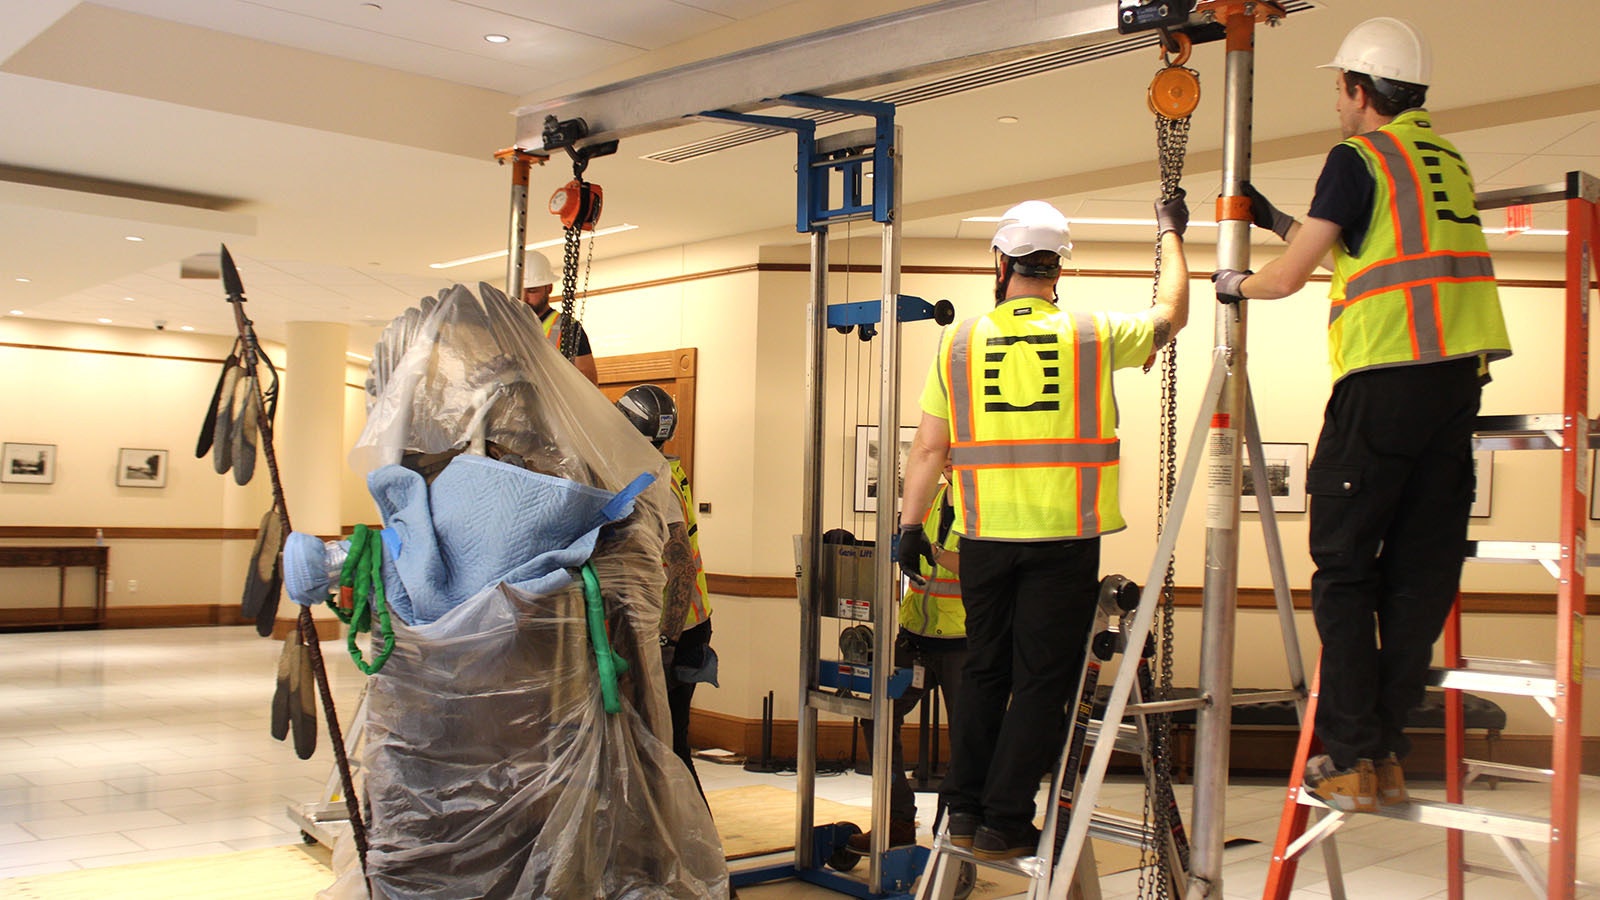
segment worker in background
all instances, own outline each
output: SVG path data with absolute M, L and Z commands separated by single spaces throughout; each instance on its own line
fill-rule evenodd
M 570 334 L 576 334 L 575 352 L 569 355 L 574 365 L 592 383 L 598 384 L 598 375 L 589 339 L 581 323 L 573 322 L 568 326 L 569 315 L 565 312 L 557 312 L 551 304 L 554 276 L 548 259 L 541 253 L 530 251 L 526 254 L 523 300 L 539 318 L 545 335 L 562 355 L 568 355 L 562 344 L 562 340 L 571 340 Z
M 1431 53 L 1422 35 L 1408 22 L 1382 16 L 1356 25 L 1326 68 L 1335 69 L 1336 110 L 1344 140 L 1328 154 L 1305 221 L 1297 223 L 1248 186 L 1255 223 L 1289 242 L 1286 252 L 1256 273 L 1220 269 L 1213 277 L 1220 302 L 1281 298 L 1299 291 L 1320 261 L 1331 252 L 1329 344 L 1334 383 L 1309 476 L 1313 612 L 1322 643 L 1321 685 L 1314 730 L 1326 752 L 1309 763 L 1305 784 L 1323 801 L 1341 810 L 1367 811 L 1408 801 L 1401 765 L 1411 744 L 1403 733 L 1407 715 L 1422 699 L 1432 649 L 1459 587 L 1474 480 L 1471 439 L 1489 361 L 1511 355 L 1493 271 L 1476 206 L 1473 178 L 1459 151 L 1435 131 L 1423 105 L 1431 74 Z
M 922 415 L 907 463 L 897 559 L 910 572 L 927 544 L 924 522 L 945 457 L 953 462 L 954 532 L 961 536 L 960 586 L 966 612 L 968 658 L 956 704 L 950 768 L 942 786 L 951 842 L 987 860 L 1032 855 L 1039 837 L 1032 823 L 1040 780 L 1059 752 L 1066 702 L 1077 685 L 1098 596 L 1100 536 L 1125 528 L 1118 501 L 1118 455 L 1112 370 L 1143 365 L 1185 325 L 1188 312 L 1188 272 L 1181 238 L 1189 215 L 1182 194 L 1156 208 L 1163 261 L 1154 307 L 1134 314 L 1058 308 L 1056 289 L 1062 258 L 1070 254 L 1068 223 L 1059 211 L 1043 201 L 1027 201 L 1005 212 L 993 239 L 996 308 L 945 330 L 921 397 Z
M 960 690 L 962 669 L 966 663 L 965 611 L 961 602 L 959 536 L 954 530 L 954 512 L 948 483 L 953 476 L 947 459 L 944 471 L 946 484 L 939 488 L 922 523 L 926 552 L 916 563 L 917 578 L 911 579 L 900 604 L 900 626 L 895 646 L 895 666 L 913 670 L 910 686 L 894 701 L 890 806 L 890 847 L 916 843 L 916 807 L 914 794 L 905 773 L 902 732 L 906 716 L 936 687 L 943 694 L 947 724 L 953 729 L 956 718 L 955 699 Z M 851 835 L 847 842 L 850 848 L 862 854 L 870 852 L 871 832 Z M 870 743 L 873 723 L 864 719 L 862 723 Z
M 698 544 L 697 521 L 690 483 L 678 457 L 667 456 L 671 472 L 670 488 L 681 504 L 684 522 L 671 524 L 662 559 L 667 573 L 661 622 L 661 643 L 673 737 L 673 748 L 700 785 L 689 744 L 689 723 L 692 700 L 697 684 L 704 682 L 717 686 L 717 656 L 710 646 L 711 630 L 709 594 Z M 673 437 L 678 421 L 675 401 L 662 387 L 650 384 L 632 387 L 616 403 L 617 408 L 658 450 Z

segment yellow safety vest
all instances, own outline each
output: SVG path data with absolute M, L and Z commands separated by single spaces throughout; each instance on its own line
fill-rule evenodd
M 1119 448 L 1112 370 L 1142 363 L 1149 355 L 1153 331 L 1148 317 L 1111 313 L 1066 312 L 1043 298 L 1025 297 L 1006 301 L 987 314 L 947 330 L 922 400 L 924 410 L 949 420 L 954 483 L 955 531 L 965 537 L 986 540 L 1041 540 L 1095 537 L 1125 528 L 1118 501 Z
M 900 610 L 900 627 L 917 635 L 939 638 L 965 637 L 965 612 L 961 597 L 959 577 L 942 566 L 929 566 L 924 559 L 918 570 L 927 580 L 925 590 L 911 583 L 903 597 Z M 946 505 L 948 486 L 939 490 L 923 523 L 923 529 L 931 545 L 938 546 L 945 552 L 958 551 L 960 538 L 953 528 L 940 540 L 939 531 L 940 519 Z
M 544 335 L 559 352 L 561 349 L 562 329 L 557 327 L 566 317 L 564 313 L 557 312 L 550 310 L 548 315 L 541 319 L 541 325 Z
M 1361 155 L 1376 183 L 1372 216 L 1360 252 L 1352 256 L 1340 241 L 1334 247 L 1335 268 L 1330 292 L 1329 347 L 1335 381 L 1355 371 L 1379 367 L 1420 364 L 1480 355 L 1485 361 L 1507 357 L 1511 352 L 1492 266 L 1475 203 L 1475 189 L 1468 166 L 1454 146 L 1435 133 L 1425 110 L 1408 110 L 1380 129 L 1344 141 Z
M 687 533 L 696 572 L 696 589 L 685 618 L 684 630 L 694 627 L 709 618 L 711 611 L 708 588 L 699 546 L 697 519 L 689 481 L 678 457 L 669 457 L 671 477 L 670 487 L 682 506 Z

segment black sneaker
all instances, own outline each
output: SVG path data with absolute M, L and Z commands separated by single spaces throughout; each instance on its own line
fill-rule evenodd
M 982 825 L 982 815 L 975 813 L 952 812 L 948 814 L 947 831 L 950 842 L 956 847 L 971 848 L 974 844 L 974 836 Z
M 1034 855 L 1037 851 L 1041 833 L 1031 825 L 1015 832 L 1009 832 L 987 825 L 978 827 L 973 840 L 972 849 L 976 857 L 987 860 L 1003 860 Z

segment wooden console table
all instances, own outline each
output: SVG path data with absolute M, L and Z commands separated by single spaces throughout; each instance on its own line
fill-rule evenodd
M 53 567 L 59 569 L 58 600 L 54 618 L 44 618 L 51 612 L 47 607 L 0 611 L 0 627 L 10 628 L 33 627 L 103 626 L 106 620 L 108 565 L 108 546 L 36 547 L 0 547 L 0 568 L 27 567 Z M 93 567 L 96 571 L 93 608 L 67 607 L 65 591 L 67 567 Z M 27 618 L 33 614 L 40 618 Z

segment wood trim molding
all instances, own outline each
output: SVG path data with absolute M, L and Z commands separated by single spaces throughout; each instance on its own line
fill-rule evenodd
M 162 354 L 155 354 L 106 349 L 59 346 L 9 342 L 0 342 L 0 348 L 5 348 L 50 351 L 129 357 L 148 359 L 191 362 L 221 365 L 225 360 L 221 358 L 198 357 Z M 280 373 L 284 369 L 279 367 Z
M 1237 774 L 1284 776 L 1293 758 L 1299 730 L 1291 726 L 1276 728 L 1238 726 L 1230 734 L 1230 771 Z M 695 748 L 717 747 L 757 760 L 761 751 L 761 719 L 750 719 L 702 709 L 691 710 L 690 741 Z M 1551 736 L 1528 734 L 1487 735 L 1482 729 L 1468 729 L 1466 750 L 1469 757 L 1540 768 L 1550 766 Z M 1414 750 L 1405 763 L 1407 772 L 1418 777 L 1443 777 L 1444 742 L 1441 730 L 1407 732 L 1413 738 Z M 851 759 L 852 721 L 833 720 L 818 722 L 817 753 L 819 760 L 842 761 Z M 773 724 L 772 757 L 792 760 L 796 752 L 797 724 L 794 720 L 776 720 Z M 1600 774 L 1600 736 L 1584 736 L 1581 752 L 1581 770 L 1587 774 Z M 1179 772 L 1187 773 L 1192 767 L 1192 727 L 1183 727 L 1175 731 Z M 901 732 L 909 763 L 915 759 L 917 744 L 916 724 L 908 722 Z M 866 760 L 870 752 L 866 741 L 858 736 L 856 760 Z M 941 727 L 941 760 L 949 760 L 947 728 Z M 1112 765 L 1133 766 L 1135 757 L 1118 753 Z
M 785 598 L 794 599 L 797 595 L 797 583 L 795 578 L 788 576 L 761 576 L 721 574 L 708 572 L 706 576 L 708 589 L 713 593 L 738 597 L 763 598 Z
M 124 540 L 255 540 L 258 528 L 147 527 L 41 526 L 0 526 L 0 539 L 69 539 L 92 540 L 98 538 Z
M 220 626 L 254 626 L 254 620 L 243 618 L 237 603 L 225 604 L 162 605 L 109 607 L 105 614 L 104 629 L 121 629 Z M 54 607 L 0 609 L 0 629 L 55 630 L 58 615 L 65 616 L 60 628 L 92 628 L 93 609 L 68 607 L 62 614 Z M 336 620 L 317 618 L 315 622 L 319 639 L 327 642 L 341 637 L 341 626 Z M 273 639 L 279 639 L 295 630 L 297 620 L 281 618 L 275 624 Z

